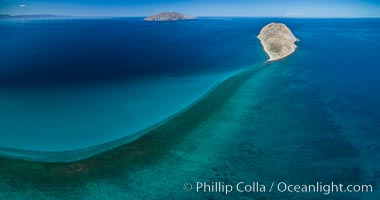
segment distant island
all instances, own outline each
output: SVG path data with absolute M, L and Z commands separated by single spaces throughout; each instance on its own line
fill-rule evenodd
M 269 61 L 273 61 L 278 60 L 290 55 L 295 51 L 297 47 L 294 43 L 298 40 L 293 34 L 289 28 L 285 24 L 279 23 L 271 23 L 262 28 L 258 37 L 262 44 L 265 51 L 270 57 Z
M 149 16 L 144 19 L 146 21 L 171 21 L 188 20 L 193 20 L 198 18 L 194 16 L 189 16 L 181 14 L 182 13 L 174 12 L 165 12 L 150 16 Z

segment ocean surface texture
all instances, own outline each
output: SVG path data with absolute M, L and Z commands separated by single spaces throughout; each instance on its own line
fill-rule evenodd
M 138 18 L 113 18 L 109 19 L 14 20 L 0 20 L 0 155 L 0 199 L 222 199 L 226 198 L 247 199 L 380 199 L 380 70 L 377 53 L 380 47 L 380 19 L 282 19 L 260 18 L 204 18 L 194 21 L 151 23 Z M 256 181 L 266 185 L 268 190 L 272 182 L 285 182 L 289 184 L 341 183 L 346 185 L 371 184 L 374 188 L 372 193 L 324 193 L 232 192 L 228 196 L 220 192 L 208 193 L 195 191 L 196 182 L 235 184 L 242 182 L 249 184 Z M 299 40 L 296 52 L 282 61 L 266 62 L 268 58 L 256 37 L 262 27 L 271 22 L 285 22 Z M 183 189 L 185 183 L 193 184 L 193 190 L 188 192 Z M 51 161 L 75 161 L 55 163 Z

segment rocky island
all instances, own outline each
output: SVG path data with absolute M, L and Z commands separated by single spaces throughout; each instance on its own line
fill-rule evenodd
M 182 13 L 174 12 L 165 12 L 150 16 L 149 16 L 144 19 L 146 21 L 171 21 L 186 20 L 190 20 L 197 19 L 197 17 L 193 16 L 189 16 L 181 14 Z
M 290 55 L 295 51 L 297 47 L 294 43 L 298 40 L 291 31 L 285 24 L 281 23 L 271 23 L 262 28 L 258 37 L 262 44 L 265 51 L 270 57 L 269 61 L 273 61 L 278 60 Z

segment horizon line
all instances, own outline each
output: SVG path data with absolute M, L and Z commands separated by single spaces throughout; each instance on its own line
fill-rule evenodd
M 219 15 L 214 16 L 202 15 L 199 15 L 194 17 L 207 18 L 280 18 L 301 19 L 376 19 L 380 18 L 380 16 L 352 16 L 354 17 L 346 16 L 336 17 L 328 16 L 324 17 L 314 16 L 264 16 L 253 16 L 245 15 L 247 16 L 241 15 L 243 16 L 235 15 L 227 16 Z M 14 15 L 10 14 L 0 13 L 0 16 L 18 17 L 27 16 L 33 17 L 34 16 L 59 17 L 80 18 L 141 18 L 146 17 L 151 15 L 122 16 L 122 15 L 116 16 L 118 15 L 112 16 L 114 15 L 98 15 L 100 16 L 94 15 L 71 15 L 49 14 L 20 14 Z

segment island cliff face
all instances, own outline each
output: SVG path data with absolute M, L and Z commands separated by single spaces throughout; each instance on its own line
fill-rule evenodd
M 271 23 L 262 28 L 258 37 L 261 42 L 263 46 L 265 51 L 270 57 L 269 61 L 273 61 L 281 59 L 291 54 L 295 51 L 297 47 L 294 43 L 298 40 L 293 34 L 289 28 L 285 24 L 279 23 Z
M 148 21 L 173 21 L 184 20 L 188 20 L 197 19 L 197 17 L 191 16 L 187 16 L 177 12 L 164 12 L 162 13 L 161 13 L 147 17 L 143 20 Z

